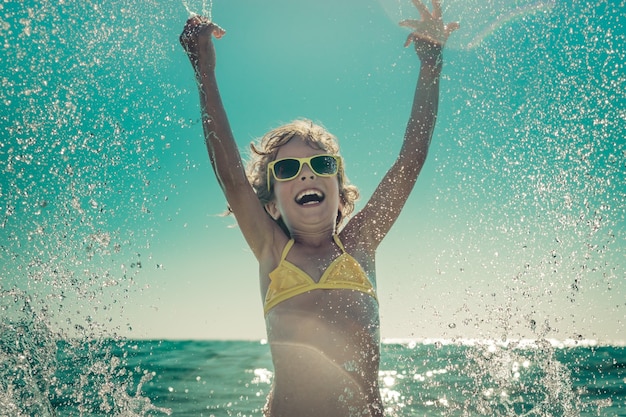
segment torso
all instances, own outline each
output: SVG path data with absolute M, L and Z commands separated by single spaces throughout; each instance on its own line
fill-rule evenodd
M 272 392 L 269 399 L 267 415 L 330 416 L 366 416 L 383 415 L 378 385 L 378 371 L 380 347 L 378 302 L 371 294 L 351 289 L 316 289 L 284 300 L 272 307 L 266 314 L 266 326 L 275 369 Z M 329 252 L 327 259 L 316 262 L 299 259 L 297 249 L 287 260 L 311 276 L 316 283 L 324 272 L 315 265 L 328 265 L 340 255 L 341 251 Z M 375 283 L 373 261 L 364 254 L 352 255 L 361 266 L 371 282 Z M 261 276 L 268 280 L 264 293 L 269 285 L 269 278 Z

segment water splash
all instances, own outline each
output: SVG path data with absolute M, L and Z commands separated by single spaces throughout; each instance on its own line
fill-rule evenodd
M 476 389 L 468 395 L 463 408 L 473 414 L 497 416 L 509 415 L 542 417 L 552 415 L 567 417 L 577 417 L 584 408 L 583 404 L 573 387 L 571 371 L 555 357 L 555 349 L 547 340 L 538 340 L 535 348 L 518 349 L 516 343 L 501 345 L 491 344 L 479 345 L 477 350 L 467 351 L 467 358 L 470 365 L 466 368 L 468 374 L 475 382 Z
M 139 368 L 130 371 L 126 365 L 125 341 L 71 340 L 59 343 L 59 362 L 53 395 L 54 403 L 66 414 L 77 411 L 81 414 L 101 413 L 108 416 L 123 417 L 140 417 L 156 415 L 170 415 L 173 410 L 156 406 L 142 392 L 144 386 L 154 378 L 155 373 L 143 371 Z M 77 374 L 76 367 L 77 363 L 81 371 Z
M 152 235 L 151 215 L 152 211 L 151 186 L 158 170 L 155 142 L 159 138 L 150 126 L 163 135 L 166 116 L 158 106 L 138 99 L 154 86 L 149 77 L 128 75 L 152 73 L 168 52 L 166 43 L 154 37 L 155 29 L 163 25 L 167 13 L 154 14 L 154 2 L 116 1 L 102 5 L 89 2 L 11 2 L 0 7 L 0 35 L 4 43 L 3 58 L 12 68 L 1 76 L 0 102 L 12 110 L 0 120 L 0 255 L 0 416 L 54 416 L 59 403 L 70 404 L 82 413 L 96 413 L 104 407 L 111 416 L 141 416 L 159 412 L 140 391 L 148 376 L 137 377 L 121 371 L 124 360 L 108 352 L 100 359 L 99 346 L 131 327 L 124 311 L 127 298 L 137 291 L 136 280 L 149 256 L 148 236 Z M 76 379 L 67 380 L 63 371 L 70 366 Z M 82 351 L 80 346 L 90 342 L 92 349 Z
M 402 20 L 410 17 L 414 18 L 412 11 L 416 10 L 409 4 L 411 3 L 400 0 L 378 0 L 378 2 L 388 17 L 392 24 L 396 24 Z M 409 9 L 410 6 L 414 9 Z
M 0 324 L 0 417 L 25 417 L 29 416 L 56 417 L 60 405 L 66 413 L 73 409 L 83 415 L 93 415 L 98 413 L 118 417 L 138 417 L 158 414 L 169 415 L 171 410 L 153 405 L 150 399 L 142 394 L 142 387 L 154 377 L 153 373 L 136 369 L 137 375 L 125 368 L 125 355 L 112 349 L 111 341 L 89 337 L 70 338 L 65 334 L 53 329 L 49 319 L 49 313 L 45 306 L 38 307 L 31 297 L 18 290 L 4 290 L 0 289 L 0 310 L 2 317 Z M 124 346 L 124 341 L 118 341 L 117 346 Z
M 624 166 L 625 142 L 619 140 L 625 130 L 623 112 L 615 92 L 623 89 L 624 80 L 618 71 L 623 71 L 625 36 L 617 33 L 610 2 L 589 2 L 570 7 L 558 3 L 546 13 L 534 13 L 483 40 L 480 48 L 462 52 L 464 73 L 472 74 L 459 83 L 460 92 L 450 99 L 455 110 L 444 136 L 458 138 L 456 143 L 436 144 L 446 155 L 439 168 L 442 178 L 439 199 L 465 208 L 443 222 L 452 222 L 449 250 L 438 261 L 441 270 L 451 273 L 464 287 L 468 302 L 460 304 L 455 315 L 456 330 L 461 333 L 492 325 L 502 333 L 489 334 L 486 338 L 522 338 L 595 339 L 602 337 L 582 317 L 616 316 L 616 309 L 622 309 L 623 287 L 618 284 L 624 273 L 623 240 L 626 223 L 620 201 L 623 197 Z M 623 341 L 623 324 L 615 320 L 614 342 Z M 543 326 L 549 329 L 549 335 L 539 329 Z M 481 308 L 471 306 L 479 299 Z
M 564 349 L 563 345 L 546 339 L 509 341 L 479 340 L 466 339 L 450 340 L 441 339 L 420 341 L 408 340 L 385 340 L 384 345 L 384 355 L 379 380 L 387 408 L 385 413 L 392 416 L 412 415 L 471 416 L 517 416 L 538 417 L 553 416 L 576 417 L 593 413 L 601 416 L 604 408 L 611 406 L 611 402 L 600 396 L 588 395 L 583 381 L 587 378 L 594 383 L 596 377 L 574 368 L 579 364 L 586 370 L 589 358 L 596 354 L 588 348 L 594 344 L 573 344 Z
M 213 0 L 209 0 L 207 4 L 207 0 L 202 0 L 201 11 L 201 15 L 206 17 L 212 21 L 213 19 L 212 15 L 213 5 Z M 190 6 L 189 2 L 186 0 L 181 0 L 183 5 L 187 11 L 190 17 L 199 13 L 194 12 Z
M 523 6 L 498 17 L 497 20 L 489 25 L 481 31 L 466 45 L 465 49 L 473 49 L 477 47 L 486 39 L 491 35 L 506 25 L 518 20 L 522 20 L 526 17 L 539 12 L 545 12 L 551 9 L 555 6 L 556 2 L 554 0 L 545 2 L 541 1 L 534 4 Z
M 161 178 L 177 156 L 170 151 L 162 158 L 173 131 L 190 123 L 162 103 L 183 93 L 163 81 L 154 83 L 155 70 L 166 74 L 173 50 L 180 52 L 168 16 L 179 19 L 166 3 L 122 1 L 108 2 L 5 2 L 0 10 L 0 29 L 6 62 L 12 63 L 11 71 L 1 75 L 0 101 L 12 111 L 0 120 L 4 140 L 0 142 L 0 262 L 4 287 L 2 323 L 2 362 L 12 366 L 2 369 L 0 403 L 10 416 L 53 413 L 50 408 L 65 401 L 81 410 L 146 413 L 151 410 L 140 390 L 153 374 L 135 370 L 130 381 L 122 365 L 125 357 L 111 351 L 96 355 L 98 338 L 112 337 L 129 326 L 123 312 L 140 271 L 150 264 L 149 246 L 155 232 L 150 218 L 165 190 L 172 186 Z M 624 119 L 619 93 L 624 90 L 624 35 L 598 19 L 617 19 L 620 13 L 603 13 L 588 5 L 586 10 L 563 16 L 543 28 L 539 12 L 526 15 L 528 23 L 512 17 L 469 52 L 474 58 L 445 67 L 467 72 L 458 96 L 445 98 L 454 110 L 449 140 L 433 143 L 446 158 L 437 167 L 450 184 L 441 187 L 441 201 L 458 198 L 459 216 L 441 222 L 461 221 L 461 232 L 454 234 L 452 267 L 464 262 L 464 256 L 482 263 L 479 273 L 496 271 L 491 288 L 474 288 L 467 283 L 467 296 L 486 302 L 445 329 L 460 331 L 492 321 L 502 333 L 529 332 L 542 336 L 575 336 L 572 329 L 565 330 L 568 308 L 579 309 L 585 291 L 598 291 L 619 310 L 624 308 L 623 298 L 608 290 L 619 286 L 623 276 L 623 238 Z M 503 377 L 513 370 L 510 359 L 517 352 L 484 353 L 502 368 L 487 375 L 488 363 L 478 357 L 476 378 L 486 378 L 486 394 L 511 384 Z M 447 410 L 455 403 L 436 382 L 436 374 L 414 372 L 411 377 L 427 381 L 436 393 L 423 402 Z M 553 389 L 569 390 L 566 368 L 551 369 L 549 351 L 534 362 L 548 374 L 562 377 Z M 486 235 L 498 246 L 499 254 L 471 252 Z M 79 386 L 57 376 L 69 363 L 77 367 Z M 397 395 L 391 383 L 401 380 L 402 373 L 384 373 L 390 399 Z M 460 212 L 474 204 L 478 195 L 481 207 L 470 220 Z M 510 404 L 497 399 L 484 406 L 505 411 Z M 55 339 L 78 339 L 59 351 Z M 432 369 L 454 371 L 448 361 Z M 545 311 L 556 311 L 556 318 L 540 319 Z M 490 22 L 508 14 L 500 8 Z M 510 38 L 508 29 L 525 29 Z M 569 12 L 552 8 L 549 14 Z M 115 398 L 124 406 L 114 409 Z M 550 48 L 559 44 L 559 54 Z
M 55 345 L 57 337 L 50 329 L 40 313 L 34 310 L 28 297 L 20 291 L 14 290 L 4 291 L 0 286 L 0 314 L 2 318 L 0 325 L 0 416 L 5 417 L 39 416 L 46 417 L 52 417 L 56 416 L 49 398 L 49 392 L 54 380 L 54 374 L 56 359 Z
M 443 13 L 445 21 L 459 21 L 462 28 L 453 35 L 447 45 L 447 49 L 456 49 L 471 50 L 477 47 L 485 40 L 503 28 L 515 22 L 522 21 L 535 14 L 542 12 L 547 13 L 556 6 L 556 0 L 535 1 L 523 0 L 514 2 L 499 0 L 484 2 L 473 0 L 465 0 L 461 1 L 447 1 L 442 4 Z M 420 15 L 410 1 L 400 0 L 378 0 L 379 4 L 394 25 L 402 20 L 409 18 L 416 18 Z

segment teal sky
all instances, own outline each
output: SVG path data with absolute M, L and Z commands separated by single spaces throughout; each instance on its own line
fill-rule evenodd
M 5 3 L 0 11 L 0 34 L 3 39 L 0 133 L 0 233 L 1 291 L 18 288 L 30 295 L 34 306 L 58 329 L 89 334 L 119 334 L 133 338 L 260 339 L 265 335 L 256 262 L 231 218 L 220 217 L 226 204 L 213 175 L 203 142 L 195 80 L 177 38 L 190 11 L 209 12 L 228 34 L 216 43 L 220 88 L 235 136 L 245 156 L 250 141 L 284 122 L 303 116 L 321 123 L 339 138 L 349 177 L 362 191 L 361 208 L 398 153 L 417 78 L 418 60 L 413 51 L 402 47 L 407 32 L 396 21 L 416 16 L 409 0 L 359 0 L 302 2 L 290 0 L 215 0 L 212 5 L 200 2 L 110 1 L 100 5 L 70 0 L 58 5 L 44 2 Z M 621 9 L 615 2 L 511 1 L 444 1 L 444 20 L 462 23 L 445 51 L 439 118 L 427 164 L 401 217 L 379 250 L 377 262 L 383 336 L 426 338 L 583 338 L 611 342 L 625 342 L 626 283 L 624 206 L 626 173 L 624 74 L 626 42 L 617 20 Z

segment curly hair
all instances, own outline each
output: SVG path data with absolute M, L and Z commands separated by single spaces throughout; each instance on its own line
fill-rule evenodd
M 327 153 L 339 156 L 341 160 L 337 176 L 339 184 L 339 194 L 342 206 L 338 214 L 336 226 L 338 226 L 354 211 L 355 203 L 359 197 L 358 188 L 350 183 L 345 173 L 343 159 L 339 154 L 339 147 L 336 137 L 330 133 L 323 127 L 306 119 L 298 119 L 272 130 L 265 134 L 257 143 L 251 143 L 252 155 L 247 167 L 247 177 L 263 206 L 273 200 L 273 186 L 268 188 L 267 179 L 268 164 L 275 159 L 280 147 L 284 145 L 296 136 L 302 138 L 306 144 L 316 149 L 322 150 Z M 285 226 L 281 223 L 281 227 L 285 230 Z

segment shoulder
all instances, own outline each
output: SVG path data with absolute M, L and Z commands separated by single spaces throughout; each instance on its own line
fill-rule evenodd
M 366 220 L 359 212 L 355 217 L 351 218 L 342 230 L 338 234 L 339 238 L 344 246 L 345 250 L 350 253 L 359 252 L 373 256 L 376 250 L 378 240 L 368 232 L 372 230 L 364 224 Z

